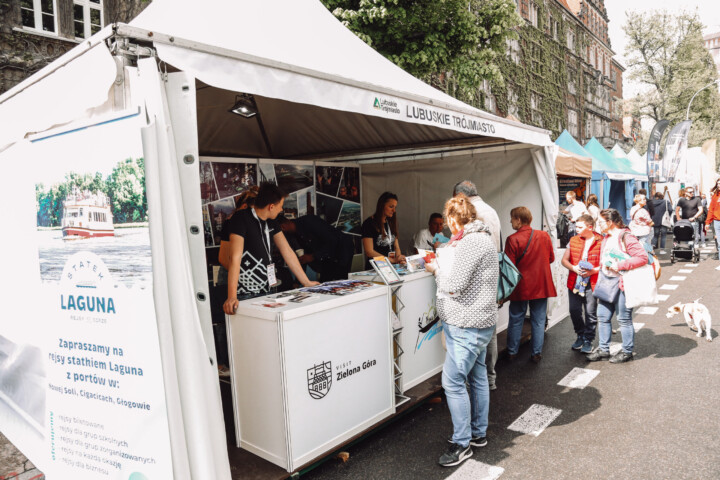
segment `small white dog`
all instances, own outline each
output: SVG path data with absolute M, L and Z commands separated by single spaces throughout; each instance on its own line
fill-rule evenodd
M 699 303 L 699 298 L 692 303 L 685 303 L 687 304 L 678 303 L 668 308 L 667 318 L 671 318 L 678 314 L 683 313 L 686 322 L 691 329 L 697 332 L 697 337 L 702 337 L 703 328 L 706 334 L 705 336 L 707 341 L 712 341 L 712 333 L 711 335 L 712 322 L 710 313 L 706 306 Z

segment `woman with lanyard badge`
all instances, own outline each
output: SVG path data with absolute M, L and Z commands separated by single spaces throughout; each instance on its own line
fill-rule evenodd
M 398 201 L 398 197 L 394 194 L 390 192 L 384 192 L 378 199 L 374 215 L 365 220 L 362 225 L 362 239 L 365 256 L 365 269 L 371 269 L 369 260 L 378 256 L 385 256 L 393 263 L 405 263 L 405 257 L 401 254 L 399 245 L 396 212 Z
M 254 205 L 250 208 L 236 212 L 226 224 L 229 231 L 230 245 L 228 277 L 228 297 L 223 306 L 225 314 L 232 314 L 236 312 L 239 301 L 267 294 L 277 284 L 276 275 L 276 268 L 271 259 L 272 239 L 292 272 L 304 287 L 319 284 L 309 280 L 298 260 L 274 219 L 282 212 L 285 194 L 279 187 L 270 183 L 263 183 L 260 187 Z

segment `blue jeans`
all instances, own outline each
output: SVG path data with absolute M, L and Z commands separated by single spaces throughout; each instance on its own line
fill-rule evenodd
M 514 355 L 518 353 L 523 324 L 528 305 L 530 305 L 532 355 L 541 354 L 543 348 L 547 309 L 547 298 L 542 298 L 526 301 L 511 301 L 509 307 L 509 321 L 507 329 L 507 347 L 508 353 Z
M 667 228 L 661 225 L 659 226 L 654 226 L 653 228 L 654 230 L 653 245 L 656 249 L 658 247 L 664 250 L 666 243 Z
M 583 337 L 584 340 L 592 343 L 596 335 L 597 313 L 597 302 L 589 286 L 584 297 L 574 293 L 572 289 L 568 289 L 569 312 L 576 335 Z
M 485 360 L 486 350 L 495 330 L 495 326 L 481 329 L 473 328 L 460 328 L 443 322 L 447 350 L 442 375 L 442 385 L 444 389 L 453 424 L 453 442 L 467 448 L 472 437 L 485 437 L 488 425 L 489 405 L 489 388 Z
M 716 244 L 717 251 L 718 250 L 720 250 L 720 221 L 718 220 L 713 220 L 712 222 L 714 233 L 714 237 Z
M 617 298 L 613 304 L 602 300 L 598 300 L 598 323 L 599 349 L 608 353 L 612 332 L 611 319 L 614 313 L 617 313 L 617 318 L 622 338 L 622 351 L 626 353 L 632 353 L 634 349 L 634 335 L 635 333 L 632 320 L 632 308 L 627 308 L 624 291 L 620 291 Z

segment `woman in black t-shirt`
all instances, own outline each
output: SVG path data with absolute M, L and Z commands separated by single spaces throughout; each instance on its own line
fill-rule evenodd
M 254 205 L 250 208 L 236 212 L 227 224 L 230 244 L 228 263 L 228 297 L 223 306 L 225 314 L 235 314 L 240 300 L 267 294 L 277 282 L 275 266 L 272 261 L 272 244 L 276 245 L 289 268 L 303 286 L 313 286 L 319 283 L 309 280 L 295 253 L 289 245 L 275 219 L 282 212 L 285 194 L 274 184 L 265 183 L 260 186 Z
M 371 268 L 369 260 L 378 256 L 387 256 L 392 263 L 405 263 L 405 258 L 401 253 L 399 246 L 396 211 L 398 200 L 397 196 L 390 192 L 384 192 L 378 199 L 375 212 L 372 216 L 365 220 L 362 226 L 362 237 L 363 247 L 365 254 L 365 269 Z M 395 252 L 392 257 L 389 252 Z

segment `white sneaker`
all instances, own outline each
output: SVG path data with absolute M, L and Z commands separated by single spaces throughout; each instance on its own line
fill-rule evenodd
M 659 254 L 664 255 L 667 253 L 665 250 L 661 250 L 660 249 Z

